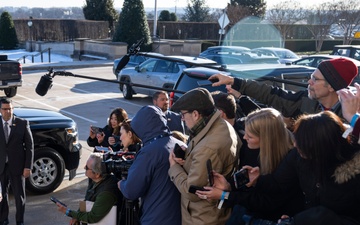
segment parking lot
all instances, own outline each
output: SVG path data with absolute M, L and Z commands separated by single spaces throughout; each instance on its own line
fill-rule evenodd
M 26 205 L 25 220 L 26 224 L 42 225 L 49 224 L 58 225 L 68 224 L 69 218 L 57 211 L 57 207 L 49 200 L 50 196 L 55 196 L 61 201 L 67 204 L 71 209 L 77 209 L 79 202 L 84 196 L 88 180 L 84 175 L 84 166 L 89 154 L 94 150 L 87 146 L 86 140 L 89 134 L 89 126 L 93 125 L 101 127 L 105 125 L 111 110 L 117 107 L 122 107 L 127 111 L 130 117 L 134 116 L 138 109 L 144 105 L 151 104 L 151 98 L 143 95 L 137 95 L 130 101 L 123 99 L 117 84 L 94 80 L 67 76 L 69 77 L 55 76 L 53 79 L 53 86 L 43 98 L 35 93 L 36 86 L 42 75 L 46 74 L 47 70 L 38 70 L 36 71 L 23 71 L 23 86 L 18 89 L 18 93 L 13 99 L 13 103 L 15 107 L 32 107 L 58 111 L 74 119 L 77 123 L 79 131 L 80 142 L 83 146 L 82 151 L 82 156 L 77 175 L 72 181 L 68 181 L 66 176 L 60 187 L 52 193 L 44 195 L 34 195 L 28 192 Z M 114 80 L 111 66 L 103 67 L 91 67 L 80 69 L 67 69 L 66 71 L 85 76 Z M 15 204 L 11 195 L 10 202 L 11 206 L 9 220 L 12 225 L 15 221 Z

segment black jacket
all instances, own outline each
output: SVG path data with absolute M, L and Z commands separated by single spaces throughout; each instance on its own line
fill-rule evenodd
M 114 145 L 110 145 L 108 142 L 108 138 L 112 136 L 113 134 L 113 128 L 108 125 L 106 125 L 103 129 L 104 135 L 105 133 L 104 139 L 102 143 L 98 143 L 98 141 L 96 137 L 93 139 L 89 136 L 87 140 L 87 144 L 91 147 L 100 146 L 107 147 L 111 147 L 113 151 L 119 151 L 121 148 L 121 141 L 118 142 Z
M 331 210 L 346 220 L 346 218 L 351 220 L 360 221 L 360 209 L 359 205 L 360 199 L 360 152 L 357 152 L 352 159 L 338 166 L 331 177 L 327 177 L 325 181 L 321 184 L 316 180 L 314 173 L 306 160 L 302 159 L 296 150 L 292 150 L 285 158 L 274 173 L 272 175 L 260 176 L 257 183 L 257 188 L 258 188 L 269 193 L 286 193 L 296 188 L 299 184 L 305 196 L 305 204 L 306 208 L 318 206 L 323 206 Z

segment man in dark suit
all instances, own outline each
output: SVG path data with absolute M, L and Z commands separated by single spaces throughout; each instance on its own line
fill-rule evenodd
M 32 135 L 28 121 L 17 117 L 13 115 L 13 106 L 11 100 L 4 98 L 0 100 L 1 104 L 1 120 L 0 137 L 0 178 L 3 198 L 0 204 L 0 225 L 4 225 L 9 224 L 8 216 L 9 212 L 8 195 L 9 184 L 11 183 L 12 191 L 14 195 L 16 207 L 16 225 L 24 225 L 25 197 L 25 178 L 30 176 L 33 163 L 33 156 L 34 148 Z
M 185 134 L 185 130 L 183 121 L 181 119 L 181 115 L 172 111 L 169 110 L 169 98 L 167 92 L 163 91 L 158 91 L 153 94 L 153 104 L 161 109 L 164 114 L 165 114 L 167 121 L 167 125 L 171 131 L 178 131 L 184 134 Z

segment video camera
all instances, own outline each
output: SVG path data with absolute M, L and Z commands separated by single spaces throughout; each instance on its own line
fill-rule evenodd
M 103 160 L 101 165 L 101 169 L 103 173 L 109 173 L 107 174 L 113 173 L 116 177 L 120 179 L 125 178 L 127 177 L 128 171 L 134 160 L 136 152 L 127 152 L 119 151 L 117 152 L 108 152 L 104 154 L 103 155 Z

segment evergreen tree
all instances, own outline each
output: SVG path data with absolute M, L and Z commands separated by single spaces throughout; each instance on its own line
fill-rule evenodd
M 190 1 L 184 11 L 184 15 L 182 19 L 189 22 L 208 22 L 210 19 L 210 10 L 208 6 L 206 6 L 206 0 L 190 0 Z
M 7 50 L 14 49 L 16 48 L 18 44 L 18 40 L 15 28 L 11 15 L 6 11 L 5 11 L 1 14 L 0 23 L 0 48 L 3 49 Z
M 260 18 L 264 18 L 266 9 L 266 2 L 265 4 L 264 0 L 230 0 L 231 5 L 237 5 L 248 8 L 252 16 L 256 16 Z
M 170 13 L 170 21 L 178 21 L 177 16 L 174 12 L 172 13 Z
M 119 21 L 116 26 L 115 33 L 113 37 L 113 42 L 125 42 L 130 45 L 136 42 L 142 38 L 144 38 L 144 43 L 141 49 L 143 51 L 147 51 L 151 50 L 151 41 L 150 30 L 148 24 L 144 7 L 142 0 L 124 0 L 123 7 L 119 19 Z
M 161 12 L 159 16 L 158 21 L 169 21 L 171 20 L 170 13 L 168 10 L 165 10 L 161 11 Z
M 113 1 L 114 0 L 86 0 L 86 4 L 83 8 L 83 12 L 85 19 L 90 20 L 104 21 L 108 21 L 109 23 L 109 28 L 112 33 L 114 25 L 115 24 L 118 18 L 118 14 L 114 8 Z

